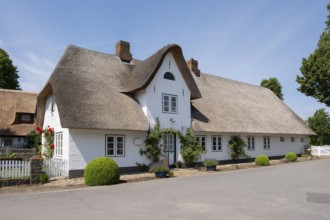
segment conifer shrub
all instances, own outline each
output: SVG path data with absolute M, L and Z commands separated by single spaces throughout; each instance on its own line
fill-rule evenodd
M 269 160 L 268 156 L 264 155 L 260 155 L 256 157 L 255 160 L 255 164 L 258 166 L 269 166 L 270 162 L 269 164 Z
M 119 183 L 120 173 L 118 165 L 113 159 L 105 157 L 101 157 L 93 160 L 88 163 L 86 167 L 84 172 L 84 176 L 85 184 L 90 186 L 107 185 L 115 184 Z
M 290 152 L 286 154 L 285 157 L 288 161 L 289 162 L 296 162 L 297 161 L 297 157 L 296 153 L 292 152 Z

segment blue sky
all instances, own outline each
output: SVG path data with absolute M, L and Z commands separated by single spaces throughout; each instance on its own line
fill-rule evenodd
M 0 0 L 1 9 L 0 24 L 0 47 L 7 51 L 14 63 L 18 68 L 20 77 L 19 81 L 22 89 L 28 91 L 39 92 L 45 84 L 68 44 L 72 44 L 94 50 L 112 54 L 115 52 L 114 46 L 117 41 L 122 40 L 131 42 L 131 51 L 134 58 L 145 59 L 162 47 L 170 43 L 175 43 L 181 46 L 186 60 L 193 58 L 199 60 L 199 68 L 204 72 L 252 84 L 259 85 L 262 79 L 273 77 L 278 78 L 283 87 L 285 103 L 301 117 L 305 119 L 314 114 L 316 110 L 327 106 L 297 91 L 298 85 L 295 81 L 296 75 L 300 73 L 299 69 L 303 57 L 307 57 L 316 48 L 319 37 L 324 28 L 328 13 L 326 9 L 327 1 L 323 0 L 216 0 L 212 1 L 202 0 L 180 0 L 154 1 L 150 0 L 106 1 L 97 0 L 93 1 L 63 0 L 52 1 L 40 0 L 21 1 L 13 0 Z

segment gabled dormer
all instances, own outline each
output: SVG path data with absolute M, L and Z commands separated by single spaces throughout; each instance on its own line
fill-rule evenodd
M 156 118 L 158 118 L 162 127 L 169 128 L 174 128 L 182 131 L 191 126 L 190 100 L 202 97 L 201 96 L 189 69 L 182 54 L 180 46 L 172 45 L 162 49 L 135 67 L 132 76 L 141 79 L 144 77 L 144 82 L 137 80 L 131 82 L 131 87 L 145 114 L 151 126 L 154 125 Z

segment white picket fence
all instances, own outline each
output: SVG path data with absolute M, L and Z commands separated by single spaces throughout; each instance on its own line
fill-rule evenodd
M 30 163 L 29 161 L 9 160 L 0 160 L 0 178 L 10 178 L 29 177 L 30 175 Z
M 29 177 L 30 175 L 30 161 L 7 160 L 6 160 L 0 160 L 0 178 L 10 178 Z M 43 171 L 47 173 L 47 174 L 50 178 L 57 177 L 62 177 L 64 178 L 68 177 L 68 164 L 66 160 L 62 159 L 51 158 L 53 159 L 44 160 L 43 169 Z
M 314 156 L 330 156 L 330 146 L 328 145 L 324 145 L 326 146 L 311 146 L 311 154 Z
M 68 164 L 66 160 L 62 159 L 54 158 L 50 158 L 52 159 L 45 160 L 44 163 L 44 170 L 50 178 L 51 177 L 68 177 Z

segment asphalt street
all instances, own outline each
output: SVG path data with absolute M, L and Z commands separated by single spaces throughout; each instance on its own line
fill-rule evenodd
M 37 220 L 42 219 L 70 219 L 74 220 L 95 219 L 209 219 L 330 219 L 330 159 L 318 160 L 251 169 L 213 173 L 209 175 L 155 180 L 98 187 L 93 187 L 66 191 L 12 195 L 0 195 L 0 220 L 25 219 Z

